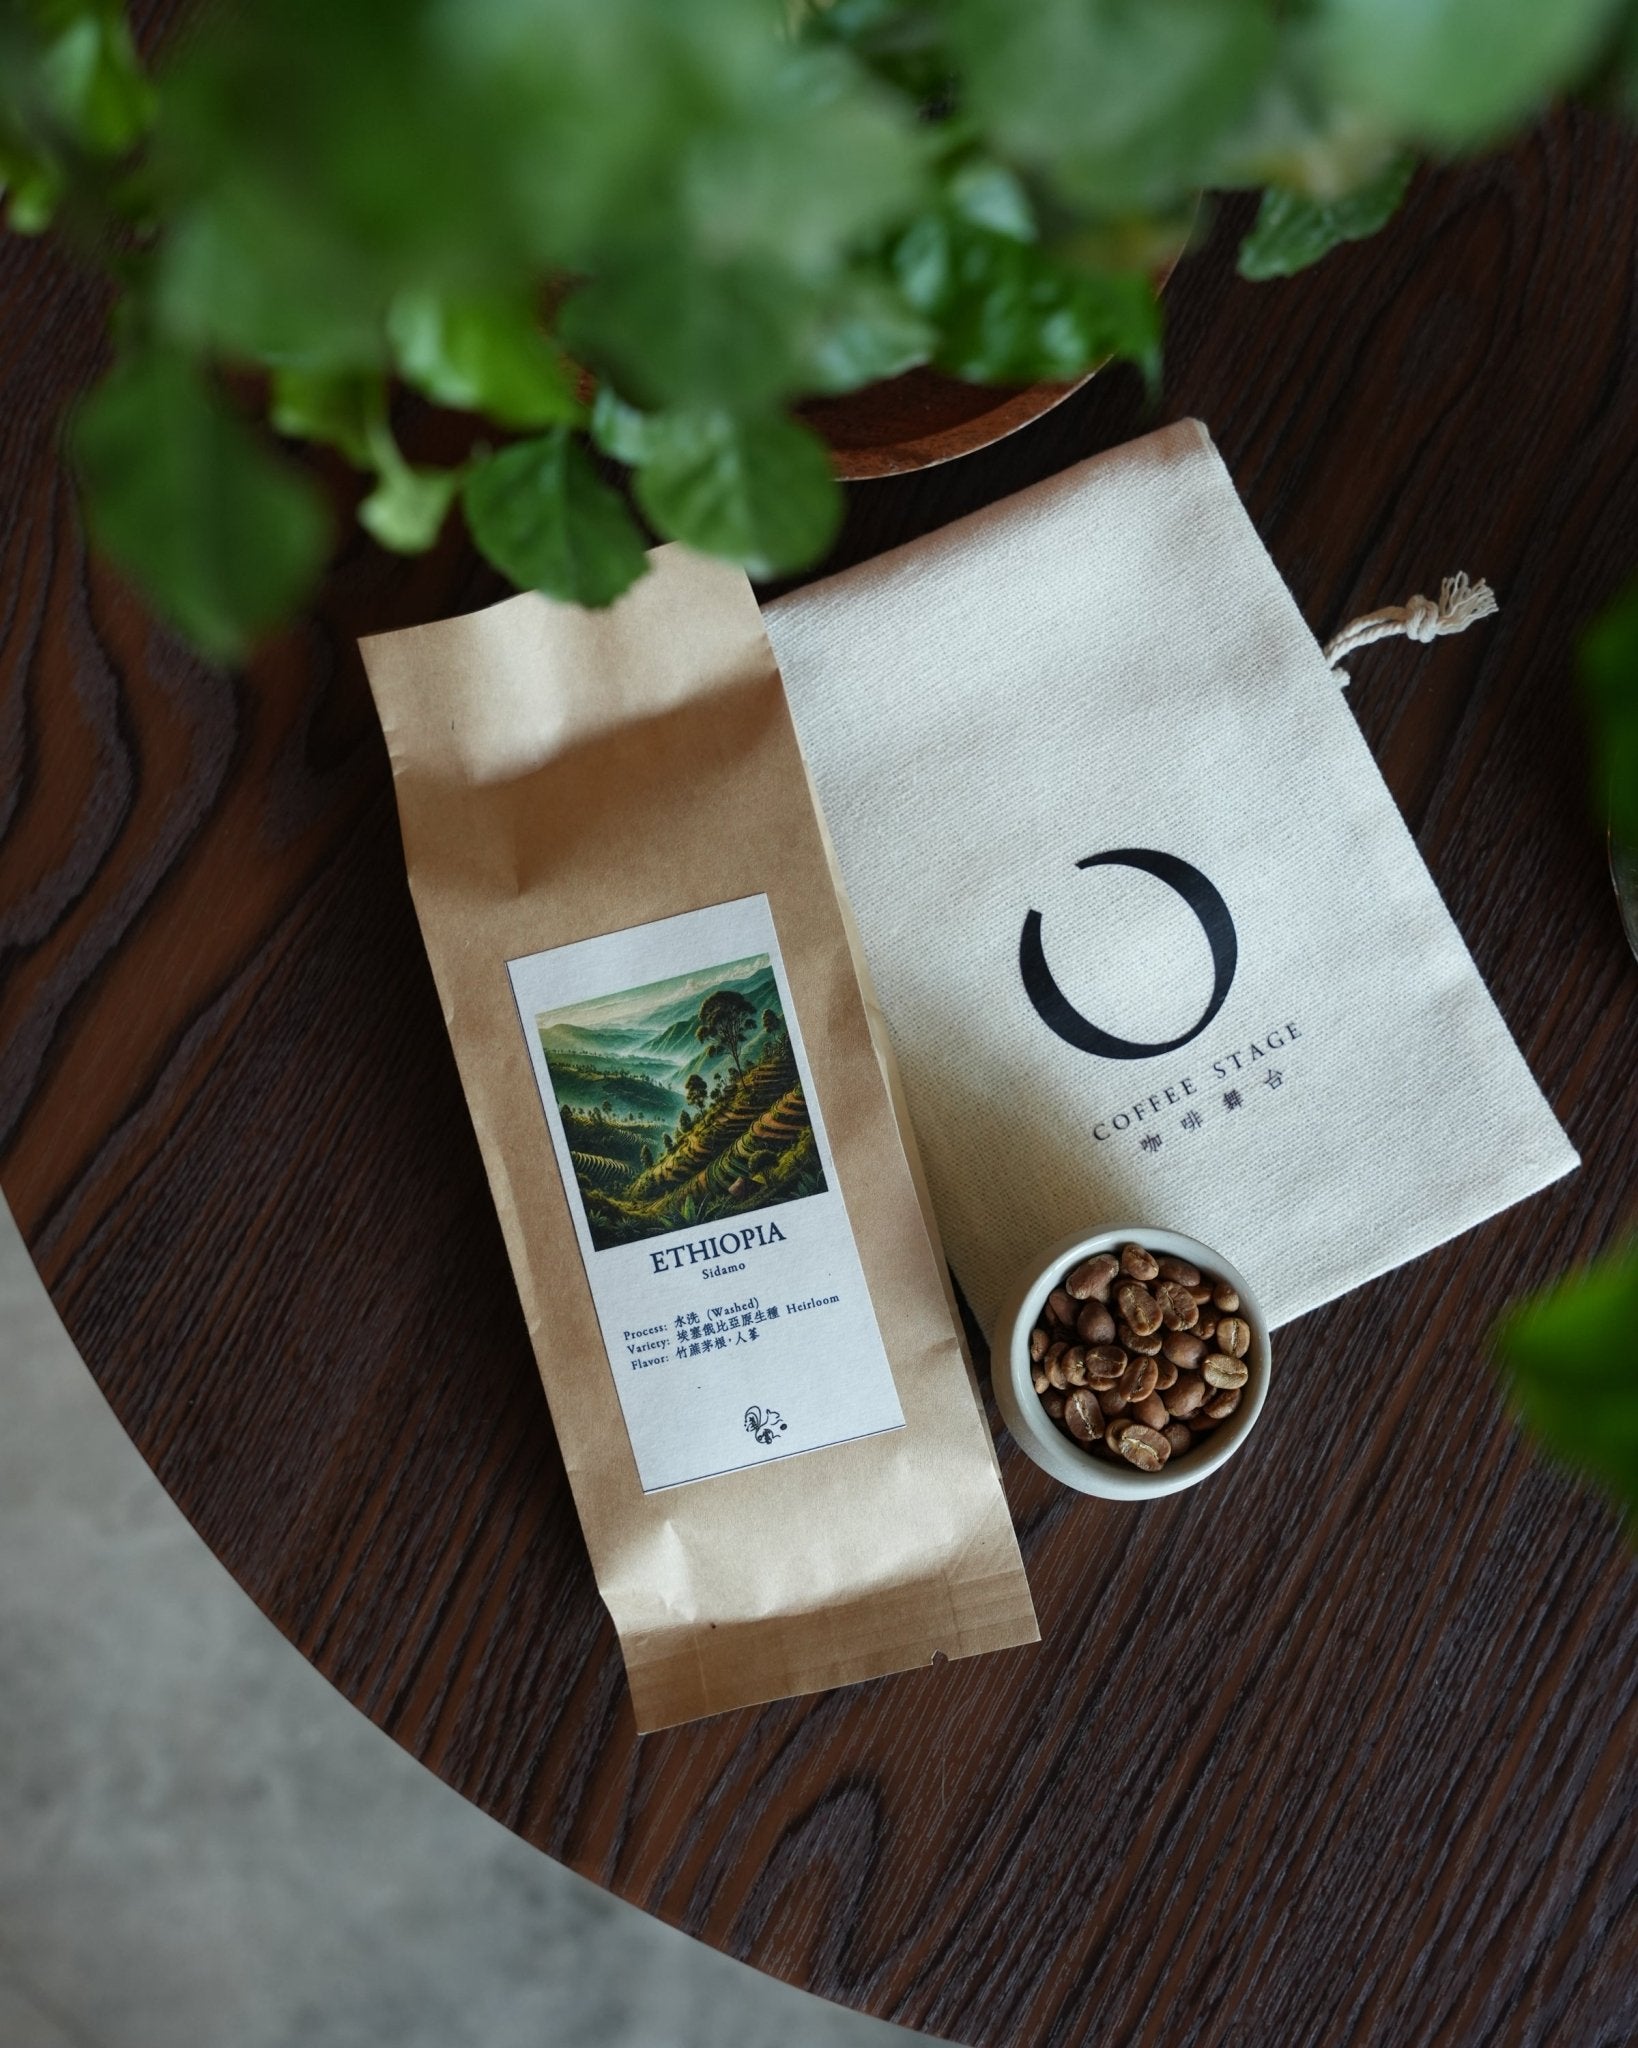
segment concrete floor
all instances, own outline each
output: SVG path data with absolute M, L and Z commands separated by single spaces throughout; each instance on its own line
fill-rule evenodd
M 0 2048 L 581 2048 L 884 2048 L 915 2039 L 762 1978 L 649 1919 L 517 1841 L 420 1768 L 338 1696 L 269 1625 L 186 1525 L 113 1418 L 57 1321 L 8 1216 L 0 1206 Z

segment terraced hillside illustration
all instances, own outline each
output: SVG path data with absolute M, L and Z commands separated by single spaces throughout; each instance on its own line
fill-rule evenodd
M 600 1250 L 692 1225 L 716 1222 L 825 1191 L 823 1170 L 769 957 L 757 956 L 538 1015 L 536 1024 L 572 1158 L 575 1176 L 593 1245 Z

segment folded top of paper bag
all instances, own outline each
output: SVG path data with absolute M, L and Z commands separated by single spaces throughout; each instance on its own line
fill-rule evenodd
M 1096 1222 L 1150 1222 L 1193 1233 L 1245 1272 L 1280 1323 L 1428 1249 L 1567 1172 L 1577 1163 L 1466 951 L 1338 688 L 1203 427 L 1189 420 L 1105 455 L 931 536 L 769 606 L 766 618 L 895 1045 L 952 1266 L 986 1322 L 1020 1269 L 1051 1240 Z

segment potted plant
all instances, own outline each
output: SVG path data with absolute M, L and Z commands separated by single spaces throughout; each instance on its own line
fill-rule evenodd
M 646 527 L 769 574 L 806 566 L 826 549 L 840 497 L 815 421 L 846 442 L 835 399 L 907 374 L 1047 389 L 1005 404 L 971 439 L 1026 416 L 1097 363 L 1120 358 L 1157 377 L 1162 329 L 1153 283 L 1187 243 L 1202 188 L 1264 189 L 1239 265 L 1248 277 L 1281 276 L 1382 225 L 1399 203 L 1419 151 L 1464 149 L 1503 134 L 1568 84 L 1632 98 L 1638 51 L 1616 0 L 1433 0 L 1413 11 L 1387 0 L 792 0 L 598 0 L 360 0 L 207 10 L 168 39 L 129 25 L 116 0 L 22 0 L 0 28 L 0 173 L 13 232 L 58 228 L 113 281 L 114 363 L 74 426 L 92 534 L 160 612 L 207 653 L 230 658 L 301 605 L 323 567 L 334 524 L 315 479 L 274 438 L 323 444 L 362 476 L 356 516 L 384 548 L 426 549 L 458 505 L 477 547 L 514 583 L 587 604 L 607 604 L 643 570 Z M 403 390 L 460 414 L 469 431 L 459 459 L 417 460 L 394 433 Z M 610 462 L 630 468 L 629 495 L 606 480 Z

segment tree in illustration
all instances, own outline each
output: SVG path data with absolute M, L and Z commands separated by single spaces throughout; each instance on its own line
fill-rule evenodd
M 685 1092 L 688 1102 L 696 1108 L 702 1106 L 707 1098 L 707 1086 L 703 1076 L 698 1073 L 694 1073 L 689 1076 L 685 1085 Z
M 755 1028 L 756 1012 L 744 996 L 733 990 L 719 990 L 707 997 L 701 1006 L 696 1035 L 713 1056 L 728 1056 L 737 1079 L 743 1075 L 738 1050 Z
M 655 1163 L 653 1149 L 650 1143 L 643 1143 L 640 1155 L 642 1164 L 645 1169 L 651 1169 Z
M 771 1037 L 780 1033 L 783 1027 L 780 1015 L 771 1008 L 765 1008 L 762 1015 L 761 1021 L 763 1032 Z

